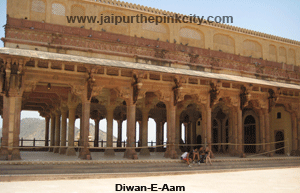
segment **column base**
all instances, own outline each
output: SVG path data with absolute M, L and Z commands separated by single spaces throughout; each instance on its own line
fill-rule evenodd
M 168 148 L 167 147 L 166 153 L 165 151 L 164 157 L 173 159 L 177 159 L 178 158 L 178 154 L 177 153 L 174 149 Z
M 299 150 L 295 150 L 291 151 L 290 155 L 293 156 L 300 156 L 300 148 Z
M 105 156 L 115 156 L 115 151 L 112 149 L 106 149 L 104 153 Z
M 232 150 L 230 154 L 230 156 L 234 157 L 239 156 L 242 154 L 240 153 L 236 150 Z
M 181 155 L 182 153 L 181 149 L 180 149 L 178 145 L 177 147 L 176 145 L 175 150 L 177 154 L 177 155 Z
M 11 156 L 11 160 L 21 160 L 20 152 L 19 149 L 13 149 L 12 152 Z
M 84 148 L 80 150 L 78 158 L 79 157 L 81 159 L 91 160 L 92 158 L 90 154 L 90 152 L 88 148 Z
M 127 149 L 124 153 L 124 158 L 133 159 L 138 159 L 138 157 L 136 151 L 133 149 Z
M 0 160 L 8 160 L 8 155 L 9 153 L 7 149 L 5 148 L 0 148 Z
M 146 156 L 150 156 L 150 152 L 148 148 L 142 148 L 140 151 L 139 155 Z
M 49 148 L 48 152 L 53 152 L 53 148 Z
M 273 157 L 274 155 L 274 153 L 273 152 L 265 154 L 267 157 Z
M 53 153 L 59 153 L 59 148 L 57 147 L 53 149 Z
M 66 152 L 67 148 L 65 147 L 61 147 L 59 150 L 59 154 L 66 154 Z
M 69 156 L 76 156 L 76 152 L 74 147 L 68 147 L 66 151 L 66 155 Z

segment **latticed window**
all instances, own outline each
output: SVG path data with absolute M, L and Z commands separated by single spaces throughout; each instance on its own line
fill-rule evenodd
M 180 37 L 188 38 L 193 39 L 201 40 L 201 36 L 197 31 L 187 28 L 182 28 L 179 32 Z
M 53 3 L 55 4 L 52 4 L 52 14 L 54 15 L 65 16 L 65 7 L 61 4 L 57 3 Z
M 85 12 L 83 8 L 79 6 L 75 6 L 77 5 L 73 6 L 72 5 L 71 11 L 71 15 L 74 16 L 85 16 Z
M 142 25 L 142 29 L 145 30 L 147 30 L 160 33 L 167 33 L 167 29 L 162 25 L 161 24 L 157 25 L 154 23 L 143 23 Z
M 41 0 L 32 0 L 31 9 L 31 11 L 42 13 L 45 13 L 46 5 L 45 7 L 45 2 Z

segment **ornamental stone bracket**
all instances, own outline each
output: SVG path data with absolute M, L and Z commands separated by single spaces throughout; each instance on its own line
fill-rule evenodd
M 22 80 L 24 73 L 23 69 L 24 61 L 23 59 L 13 58 L 4 58 L 0 70 L 0 79 L 3 83 L 4 87 L 1 86 L 1 92 L 7 95 L 20 96 L 22 96 L 24 90 L 22 86 Z
M 140 92 L 143 84 L 142 81 L 142 80 L 145 75 L 145 74 L 146 73 L 142 72 L 133 71 L 133 81 L 131 85 L 132 85 L 133 89 L 133 103 L 136 104 L 137 100 L 141 98 L 144 98 L 145 96 L 146 91 L 142 92 Z
M 241 110 L 246 106 L 247 106 L 251 96 L 250 92 L 252 91 L 252 87 L 254 86 L 250 85 L 241 85 L 240 92 L 240 106 Z
M 268 91 L 269 95 L 268 99 L 269 107 L 269 112 L 271 112 L 272 108 L 275 107 L 276 104 L 279 100 L 280 91 L 278 88 L 277 91 L 272 90 L 274 89 L 269 89 Z
M 211 80 L 210 87 L 210 91 L 209 89 L 210 97 L 210 108 L 217 102 L 218 94 L 219 96 L 221 83 L 219 80 L 213 80 L 212 82 Z
M 185 96 L 182 92 L 183 88 L 182 86 L 185 81 L 186 83 L 186 78 L 179 76 L 175 76 L 174 81 L 175 85 L 172 89 L 174 94 L 174 106 L 176 106 L 178 102 L 182 101 L 184 100 L 184 96 Z

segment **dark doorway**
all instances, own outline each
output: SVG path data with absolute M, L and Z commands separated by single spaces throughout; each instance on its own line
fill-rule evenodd
M 284 142 L 278 142 L 280 143 L 276 143 L 275 146 L 276 149 L 280 149 L 278 150 L 275 152 L 278 154 L 284 154 L 284 150 L 283 146 L 284 148 Z M 277 131 L 275 136 L 275 140 L 276 142 L 279 141 L 283 141 L 284 139 L 284 133 L 281 131 Z M 281 149 L 279 148 L 283 148 L 282 149 Z
M 255 120 L 253 116 L 249 115 L 245 118 L 244 125 L 244 143 L 247 144 L 255 144 L 256 142 L 256 131 Z M 255 153 L 256 151 L 256 146 L 254 145 L 245 145 L 244 148 L 244 152 L 247 153 Z

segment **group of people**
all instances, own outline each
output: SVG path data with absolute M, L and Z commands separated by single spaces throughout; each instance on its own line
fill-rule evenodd
M 186 152 L 181 155 L 181 159 L 186 161 L 188 165 L 188 167 L 191 167 L 190 163 L 192 160 L 194 164 L 197 157 L 197 161 L 200 166 L 200 163 L 204 163 L 204 161 L 207 165 L 209 161 L 210 165 L 212 165 L 210 157 L 214 155 L 213 154 L 209 147 L 203 148 L 205 147 L 199 146 L 201 147 L 196 147 L 189 153 L 190 152 Z

